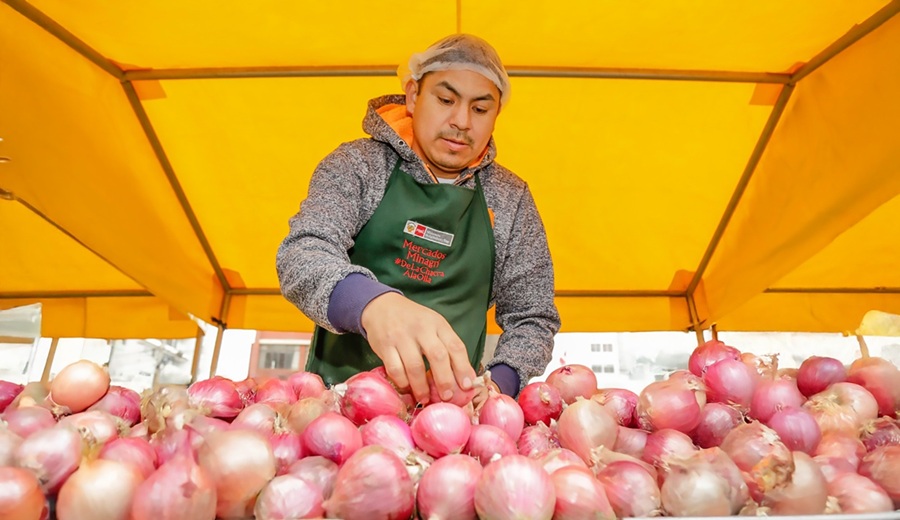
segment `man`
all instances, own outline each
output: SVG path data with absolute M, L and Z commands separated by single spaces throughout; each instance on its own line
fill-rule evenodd
M 496 150 L 492 135 L 496 118 L 510 98 L 509 78 L 494 49 L 485 41 L 471 35 L 452 35 L 409 59 L 409 71 L 399 71 L 405 94 L 372 99 L 362 126 L 371 137 L 342 144 L 319 164 L 311 180 L 308 196 L 290 222 L 290 231 L 277 252 L 277 267 L 283 295 L 317 324 L 307 366 L 331 385 L 382 364 L 397 387 L 410 388 L 418 402 L 428 402 L 427 366 L 442 400 L 449 400 L 458 390 L 471 390 L 485 342 L 487 309 L 496 303 L 496 321 L 503 331 L 488 367 L 498 390 L 514 397 L 530 378 L 545 371 L 560 322 L 553 298 L 553 271 L 544 228 L 526 183 L 494 161 Z M 487 397 L 483 390 L 476 400 Z

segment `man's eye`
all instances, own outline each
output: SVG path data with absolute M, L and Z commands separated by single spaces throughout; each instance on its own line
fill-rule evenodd
M 485 108 L 481 107 L 474 107 L 473 110 L 478 114 L 484 114 L 488 112 L 489 111 Z
M 452 100 L 448 98 L 440 97 L 439 98 L 439 102 L 445 105 L 449 105 L 452 104 Z

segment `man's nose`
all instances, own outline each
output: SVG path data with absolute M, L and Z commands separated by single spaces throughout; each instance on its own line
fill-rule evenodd
M 471 121 L 469 108 L 462 104 L 458 104 L 454 108 L 450 121 L 451 125 L 460 130 L 468 130 Z

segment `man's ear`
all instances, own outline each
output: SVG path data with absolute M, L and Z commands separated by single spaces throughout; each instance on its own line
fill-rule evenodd
M 418 92 L 418 82 L 411 79 L 406 83 L 405 89 L 406 97 L 406 103 L 407 111 L 410 115 L 414 112 L 415 106 L 417 100 Z

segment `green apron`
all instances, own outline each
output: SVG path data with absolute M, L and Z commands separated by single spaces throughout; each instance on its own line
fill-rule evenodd
M 494 269 L 494 239 L 492 225 L 479 177 L 475 174 L 476 190 L 448 184 L 421 184 L 400 170 L 399 160 L 394 167 L 381 202 L 370 219 L 359 232 L 349 253 L 351 263 L 370 269 L 380 282 L 402 291 L 406 297 L 439 313 L 446 319 L 466 346 L 472 366 L 476 367 L 483 353 L 487 324 L 486 315 L 490 300 Z M 321 375 L 326 384 L 341 383 L 354 374 L 383 365 L 364 337 L 358 334 L 335 334 L 316 326 L 305 370 Z

